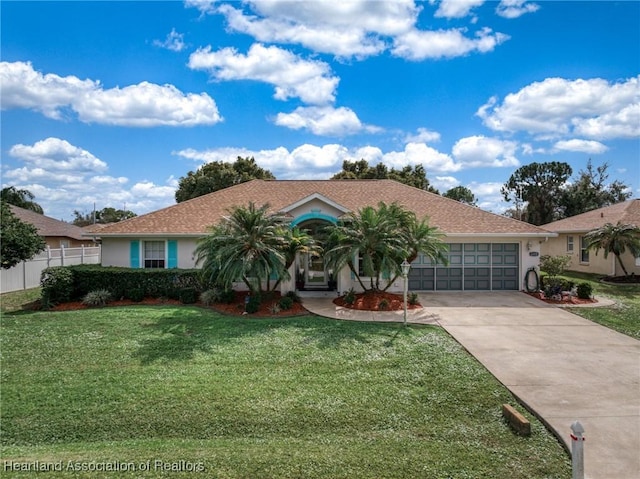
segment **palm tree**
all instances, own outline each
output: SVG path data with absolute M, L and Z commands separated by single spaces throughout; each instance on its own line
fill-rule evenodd
M 366 207 L 341 219 L 337 225 L 329 228 L 329 238 L 326 256 L 331 267 L 337 271 L 346 266 L 350 269 L 363 290 L 380 290 L 380 281 L 383 276 L 394 276 L 389 285 L 401 274 L 400 264 L 405 259 L 412 262 L 420 252 L 437 259 L 444 259 L 443 253 L 447 247 L 440 240 L 436 228 L 429 227 L 427 220 L 417 221 L 415 215 L 395 203 L 388 205 L 380 203 L 377 208 Z M 365 286 L 355 265 L 355 258 L 360 258 L 363 276 L 368 276 L 370 280 L 369 287 Z
M 413 213 L 409 213 L 405 219 L 401 231 L 402 235 L 407 244 L 408 252 L 406 259 L 408 263 L 412 263 L 421 253 L 428 258 L 434 263 L 438 261 L 446 265 L 448 261 L 446 254 L 448 247 L 442 240 L 443 234 L 439 232 L 438 228 L 430 226 L 427 217 L 419 221 Z M 389 283 L 385 289 L 386 290 L 393 284 L 400 274 L 399 270 Z
M 293 228 L 284 230 L 284 254 L 285 260 L 284 269 L 288 271 L 295 261 L 298 254 L 309 254 L 320 255 L 322 252 L 322 248 L 310 234 L 307 230 L 304 230 L 294 226 Z M 278 287 L 283 277 L 279 276 L 277 281 L 273 287 L 274 291 Z
M 608 223 L 601 227 L 591 231 L 584 236 L 587 243 L 587 249 L 592 250 L 596 250 L 596 255 L 599 249 L 604 249 L 604 256 L 606 259 L 609 253 L 613 253 L 616 257 L 625 275 L 628 276 L 629 274 L 621 259 L 621 255 L 625 253 L 627 249 L 636 257 L 640 257 L 640 227 L 633 225 L 619 222 L 615 225 Z
M 252 293 L 260 293 L 265 282 L 268 288 L 270 275 L 274 274 L 283 279 L 289 279 L 288 269 L 285 268 L 287 243 L 285 238 L 288 227 L 286 217 L 278 214 L 268 214 L 269 205 L 257 208 L 252 202 L 246 207 L 236 207 L 230 210 L 230 215 L 211 228 L 211 233 L 199 241 L 195 251 L 196 263 L 203 262 L 202 273 L 208 280 L 230 288 L 234 282 L 243 281 Z

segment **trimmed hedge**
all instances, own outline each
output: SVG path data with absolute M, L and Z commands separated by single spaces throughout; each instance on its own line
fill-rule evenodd
M 199 293 L 207 289 L 201 278 L 201 269 L 137 269 L 118 267 L 104 267 L 97 265 L 75 265 L 63 267 L 55 267 L 44 269 L 42 276 L 42 298 L 58 302 L 79 300 L 91 291 L 100 290 L 108 290 L 114 299 L 130 299 L 138 302 L 144 297 L 164 297 L 174 299 L 181 299 L 181 293 L 185 290 L 192 290 L 196 298 Z M 59 286 L 56 281 L 51 280 L 60 277 L 66 279 Z M 183 293 L 183 297 L 193 293 Z M 69 272 L 72 278 L 69 282 Z

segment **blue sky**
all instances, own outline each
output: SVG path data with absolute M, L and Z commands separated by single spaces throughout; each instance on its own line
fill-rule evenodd
M 1 126 L 2 184 L 31 190 L 47 215 L 71 221 L 74 209 L 85 212 L 109 206 L 129 209 L 140 214 L 173 204 L 178 179 L 207 161 L 234 161 L 237 156 L 252 156 L 279 179 L 326 179 L 341 170 L 342 161 L 362 159 L 396 168 L 423 163 L 430 182 L 442 192 L 458 184 L 471 188 L 484 208 L 499 213 L 508 208 L 498 190 L 518 167 L 532 162 L 566 161 L 577 175 L 590 157 L 596 166 L 608 162 L 610 178 L 630 185 L 634 197 L 640 197 L 640 1 L 565 2 L 508 0 L 496 1 L 278 1 L 217 2 L 189 0 L 185 2 L 1 2 Z

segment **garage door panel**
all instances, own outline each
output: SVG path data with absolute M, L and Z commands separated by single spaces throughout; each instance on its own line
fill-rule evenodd
M 449 245 L 449 250 L 446 256 L 449 262 L 446 267 L 441 261 L 436 265 L 429 259 L 421 255 L 413 264 L 409 276 L 409 288 L 413 290 L 438 290 L 442 291 L 455 290 L 519 290 L 519 243 L 455 243 Z

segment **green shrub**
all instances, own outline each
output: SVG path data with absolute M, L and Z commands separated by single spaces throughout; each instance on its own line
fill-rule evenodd
M 551 277 L 547 276 L 544 281 L 544 290 L 545 297 L 550 298 L 561 294 L 561 292 L 565 290 L 564 288 L 566 281 L 561 278 L 555 277 Z
M 221 294 L 222 290 L 216 288 L 208 289 L 200 294 L 200 302 L 206 306 L 210 306 L 215 303 L 220 302 Z
M 417 293 L 415 292 L 410 292 L 408 295 L 407 300 L 408 304 L 412 305 L 416 305 L 419 304 L 419 297 Z
M 351 305 L 355 302 L 356 298 L 356 294 L 354 289 L 352 288 L 346 292 L 344 296 L 344 300 L 346 304 Z
M 378 304 L 378 309 L 381 310 L 388 310 L 390 306 L 390 305 L 389 301 L 385 298 L 384 298 L 380 300 Z
M 583 299 L 590 299 L 592 296 L 593 292 L 593 288 L 591 284 L 586 282 L 582 282 L 577 285 L 577 294 L 578 298 Z
M 294 303 L 302 303 L 301 298 L 297 292 L 295 291 L 290 291 L 286 293 L 285 297 L 287 297 L 291 299 Z
M 182 288 L 179 292 L 179 298 L 182 304 L 191 304 L 196 303 L 197 299 L 197 293 L 195 288 Z
M 41 299 L 42 305 L 46 308 L 60 303 L 69 302 L 73 297 L 73 290 L 74 280 L 72 272 L 67 267 L 50 267 L 42 271 L 41 278 Z
M 246 304 L 245 311 L 250 314 L 257 313 L 260 309 L 261 303 L 261 299 L 260 295 L 256 294 L 250 296 L 248 301 Z
M 280 313 L 281 309 L 278 303 L 274 303 L 270 306 L 269 307 L 269 312 L 274 315 Z
M 280 299 L 278 303 L 279 307 L 283 310 L 287 310 L 291 309 L 294 303 L 294 300 L 288 296 L 285 296 Z
M 140 288 L 134 288 L 130 290 L 127 293 L 126 297 L 131 300 L 135 302 L 140 302 L 144 299 L 145 293 L 144 295 L 144 290 Z
M 86 294 L 82 300 L 82 303 L 88 306 L 103 306 L 107 304 L 112 298 L 110 291 L 104 289 L 100 290 L 92 291 Z
M 142 290 L 142 297 L 167 297 L 178 299 L 181 290 L 185 288 L 194 288 L 198 294 L 206 288 L 201 280 L 201 271 L 196 269 L 139 269 L 119 267 L 105 267 L 98 265 L 77 265 L 66 267 L 73 274 L 73 285 L 71 299 L 82 299 L 88 292 L 103 289 L 109 290 L 115 299 L 124 298 L 137 299 L 131 296 L 140 297 L 140 293 L 133 293 L 133 290 Z

